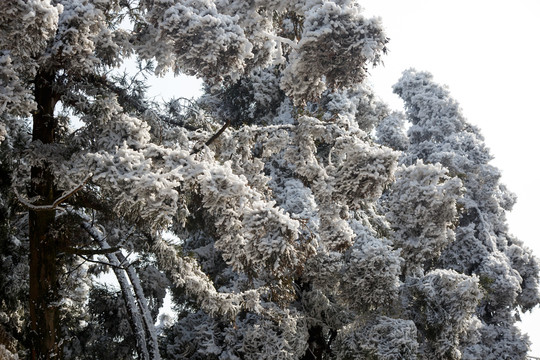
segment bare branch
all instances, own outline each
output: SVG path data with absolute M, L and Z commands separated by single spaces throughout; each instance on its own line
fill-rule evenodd
M 86 259 L 82 259 L 85 260 L 72 269 L 65 272 L 66 273 L 61 274 L 66 278 L 71 274 L 76 271 L 82 266 L 86 263 L 87 260 Z
M 105 249 L 83 249 L 69 247 L 64 249 L 64 252 L 69 254 L 82 255 L 102 255 L 104 254 L 113 253 L 120 250 L 120 247 L 116 247 Z
M 78 256 L 85 260 L 85 261 L 102 265 L 108 266 L 114 269 L 123 270 L 125 270 L 132 265 L 131 263 L 126 266 L 122 266 L 116 265 L 110 262 L 108 262 L 97 260 L 92 259 L 80 254 L 75 254 Z
M 223 127 L 207 141 L 206 141 L 204 145 L 198 148 L 193 149 L 191 153 L 192 154 L 196 154 L 201 151 L 204 146 L 208 146 L 218 138 L 227 128 L 230 124 L 231 120 L 229 119 L 227 119 L 226 123 L 222 126 Z

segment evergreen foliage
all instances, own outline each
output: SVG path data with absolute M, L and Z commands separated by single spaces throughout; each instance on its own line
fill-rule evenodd
M 434 83 L 430 74 L 407 69 L 393 89 L 405 102 L 405 113 L 390 112 L 364 81 L 370 67 L 379 64 L 389 42 L 379 19 L 365 18 L 355 0 L 33 0 L 0 2 L 0 358 L 63 359 L 404 359 L 525 359 L 530 340 L 515 327 L 519 315 L 540 303 L 538 259 L 509 232 L 505 217 L 516 197 L 506 189 L 478 130 L 467 123 L 447 89 Z M 170 71 L 196 76 L 204 81 L 204 96 L 194 101 L 175 99 L 163 105 L 147 99 L 145 77 Z M 176 314 L 157 319 L 168 290 Z M 140 68 L 138 74 L 120 73 L 125 60 L 132 57 Z M 119 287 L 101 280 L 112 273 Z

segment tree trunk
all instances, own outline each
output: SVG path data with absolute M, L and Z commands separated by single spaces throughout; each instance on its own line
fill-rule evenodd
M 323 330 L 322 326 L 314 326 L 309 328 L 308 348 L 306 352 L 302 358 L 302 360 L 319 360 L 323 358 L 324 353 L 326 349 L 326 341 L 324 337 Z
M 126 272 L 120 268 L 121 262 L 118 257 L 117 254 L 121 255 L 121 251 L 116 253 L 107 253 L 106 256 L 109 261 L 113 266 L 113 270 L 119 283 L 128 316 L 128 320 L 135 336 L 138 356 L 140 360 L 159 360 L 159 352 L 157 348 L 157 339 L 155 349 L 157 353 L 153 352 L 154 348 L 151 347 L 151 354 L 148 350 L 145 328 L 143 324 L 145 320 L 138 307 L 131 291 L 131 287 L 126 276 Z M 103 236 L 89 224 L 83 221 L 82 226 L 90 235 L 94 240 L 98 242 L 102 249 L 110 249 L 109 245 Z M 153 343 L 150 344 L 152 347 Z
M 132 266 L 127 266 L 126 272 L 131 283 L 139 306 L 142 317 L 143 318 L 148 337 L 148 346 L 151 360 L 161 360 L 160 356 L 157 335 L 152 316 L 148 306 L 148 302 L 144 294 L 144 292 L 138 276 L 135 270 Z M 126 258 L 125 258 L 120 250 L 115 254 L 120 262 L 125 263 Z
M 143 324 L 143 318 L 139 311 L 124 270 L 119 268 L 120 262 L 115 254 L 111 253 L 106 255 L 109 261 L 115 266 L 113 269 L 121 288 L 122 294 L 130 322 L 134 334 L 136 339 L 137 352 L 140 360 L 151 360 L 148 350 L 145 328 Z
M 55 210 L 35 211 L 29 210 L 30 272 L 29 276 L 30 288 L 29 292 L 30 298 L 29 305 L 31 329 L 31 356 L 33 360 L 50 359 L 60 359 L 62 356 L 59 344 L 60 333 L 59 320 L 59 291 L 57 275 L 57 256 L 59 245 L 58 237 L 55 233 Z M 56 126 L 54 115 L 54 110 L 57 100 L 52 87 L 54 77 L 54 73 L 38 73 L 35 82 L 35 98 L 38 108 L 33 117 L 33 143 L 51 144 L 54 142 Z M 54 178 L 46 163 L 31 167 L 31 180 L 29 192 L 30 198 L 36 198 L 35 205 L 53 204 L 55 187 Z

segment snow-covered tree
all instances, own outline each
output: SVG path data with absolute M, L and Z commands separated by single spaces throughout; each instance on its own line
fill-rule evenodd
M 405 164 L 421 161 L 445 168 L 449 175 L 461 179 L 464 189 L 463 196 L 456 199 L 460 213 L 459 219 L 455 225 L 455 239 L 443 248 L 435 266 L 456 271 L 462 274 L 476 276 L 483 294 L 476 309 L 477 323 L 469 338 L 464 338 L 460 348 L 464 359 L 499 359 L 511 355 L 513 359 L 526 357 L 528 339 L 515 325 L 521 311 L 527 311 L 539 303 L 538 280 L 539 262 L 522 243 L 509 233 L 505 215 L 515 203 L 515 196 L 499 181 L 501 176 L 499 170 L 490 165 L 491 156 L 478 129 L 466 122 L 457 103 L 450 95 L 448 89 L 435 83 L 431 74 L 408 69 L 393 90 L 404 100 L 407 118 L 411 125 L 408 132 L 409 145 L 401 160 Z M 423 231 L 430 231 L 427 225 L 436 217 L 423 222 Z M 390 211 L 390 221 L 396 217 L 395 212 Z M 437 215 L 444 216 L 445 212 L 440 208 Z M 409 222 L 399 219 L 398 224 Z M 420 200 L 422 196 L 417 196 L 414 200 Z M 398 218 L 404 215 L 397 213 Z
M 515 315 L 538 304 L 538 264 L 528 249 L 508 233 L 504 217 L 515 199 L 503 186 L 477 131 L 465 123 L 455 102 L 425 74 L 408 72 L 395 88 L 406 102 L 407 114 L 391 113 L 364 82 L 370 66 L 379 64 L 389 42 L 379 19 L 365 18 L 355 0 L 248 1 L 244 0 L 32 0 L 0 3 L 0 253 L 1 258 L 0 356 L 8 358 L 57 359 L 133 358 L 150 359 L 368 359 L 499 358 L 502 349 L 511 349 L 515 359 L 523 358 L 528 340 L 515 330 Z M 162 105 L 146 98 L 144 77 L 169 73 L 195 75 L 204 81 L 204 96 L 193 102 L 174 100 Z M 154 327 L 168 288 L 177 316 Z M 123 74 L 124 61 L 130 57 L 138 64 L 139 72 Z M 102 282 L 99 277 L 112 269 L 119 287 Z M 407 136 L 404 120 L 412 122 Z

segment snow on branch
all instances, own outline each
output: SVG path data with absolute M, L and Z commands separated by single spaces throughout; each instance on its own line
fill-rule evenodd
M 149 346 L 152 359 L 159 360 L 160 358 L 156 331 L 150 310 L 148 307 L 148 302 L 144 294 L 144 292 L 138 276 L 135 270 L 132 266 L 127 266 L 126 272 L 135 292 L 136 299 L 142 314 L 144 322 L 147 332 L 150 337 Z M 121 262 L 125 262 L 128 259 L 119 251 L 115 254 Z M 103 238 L 104 245 L 108 245 L 104 239 Z
M 187 292 L 195 296 L 204 310 L 211 314 L 217 313 L 233 318 L 243 309 L 250 311 L 260 312 L 262 310 L 259 297 L 261 292 L 266 290 L 261 288 L 238 293 L 226 293 L 218 292 L 209 278 L 200 268 L 199 264 L 192 258 L 180 256 L 177 252 L 175 248 L 163 240 L 157 240 L 153 246 L 153 249 L 156 255 L 156 259 L 162 268 L 172 274 L 172 281 L 176 286 L 185 288 Z
M 59 206 L 61 204 L 80 190 L 85 186 L 87 181 L 93 176 L 89 175 L 80 185 L 69 191 L 65 192 L 50 205 L 36 205 L 31 202 L 27 199 L 23 198 L 18 192 L 16 188 L 14 189 L 16 195 L 19 202 L 30 210 L 35 211 L 48 211 L 57 209 Z
M 262 33 L 269 38 L 269 39 L 274 40 L 279 43 L 284 43 L 290 46 L 294 49 L 299 49 L 299 48 L 298 44 L 290 39 L 286 38 L 271 34 L 267 32 L 263 31 Z
M 120 267 L 120 262 L 114 253 L 108 253 L 106 256 L 110 263 L 114 265 L 112 268 L 116 276 L 121 288 L 122 294 L 130 320 L 133 331 L 136 338 L 137 350 L 140 358 L 149 360 L 150 358 L 147 346 L 145 329 L 143 328 L 142 318 L 137 306 L 127 278 L 125 272 Z M 83 221 L 82 226 L 90 235 L 93 239 L 99 243 L 105 250 L 110 248 L 106 241 L 101 235 L 98 230 L 89 224 Z
M 129 265 L 125 268 L 120 267 L 122 263 L 126 262 L 126 258 L 119 250 L 116 253 L 108 252 L 106 256 L 112 266 L 119 283 L 120 284 L 128 312 L 131 316 L 137 338 L 137 342 L 142 344 L 141 351 L 146 358 L 154 360 L 159 360 L 160 358 L 155 328 L 140 281 L 133 267 Z M 82 226 L 99 245 L 105 250 L 110 250 L 112 249 L 105 239 L 93 226 L 86 222 L 82 222 Z M 134 298 L 131 288 L 133 288 L 135 294 Z M 127 272 L 129 280 L 125 277 Z M 146 339 L 148 334 L 151 339 Z M 147 344 L 150 351 L 148 354 Z M 126 270 L 125 274 L 122 270 Z

